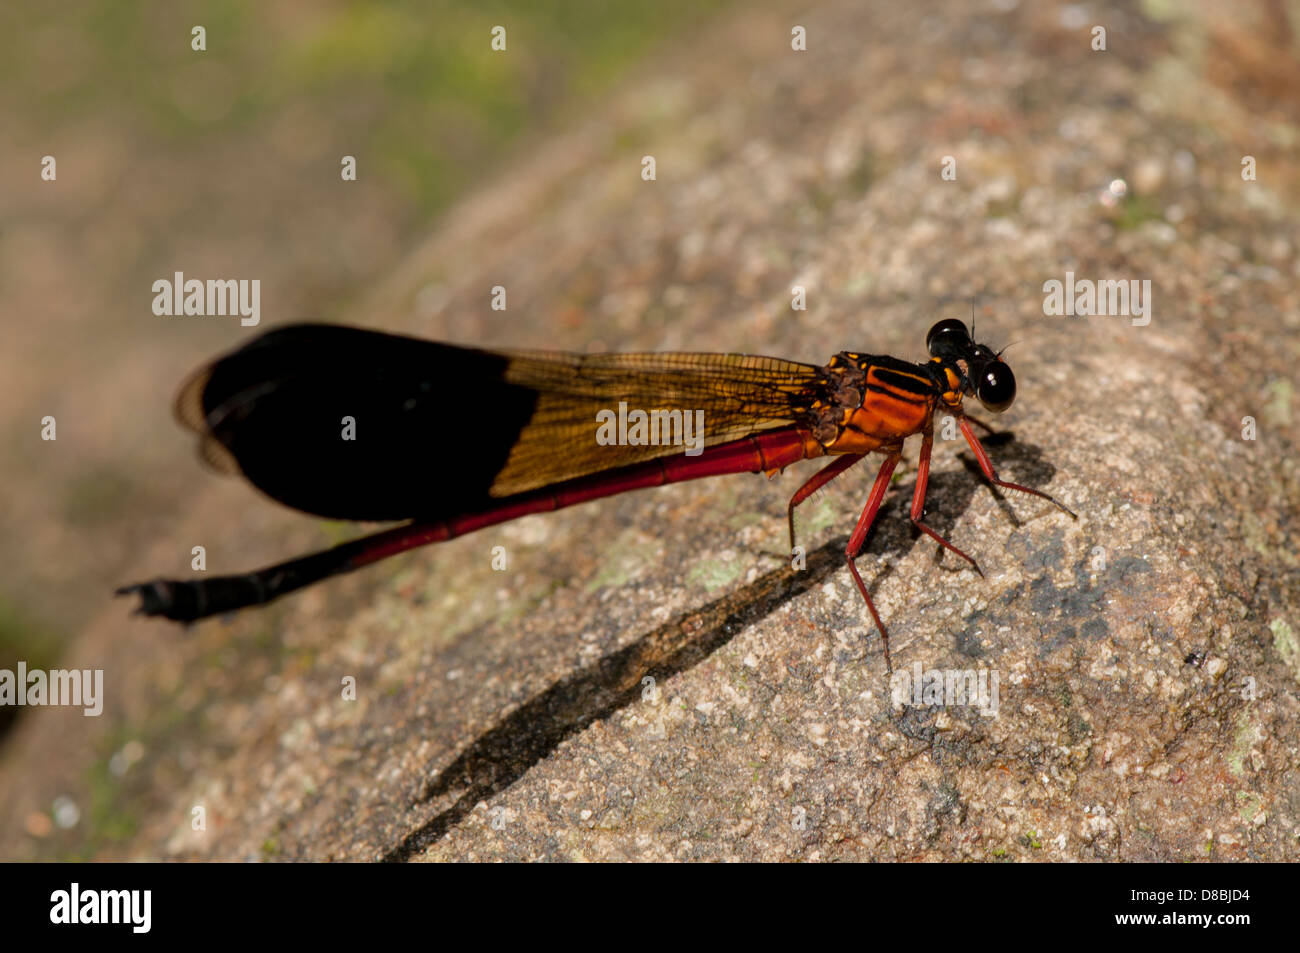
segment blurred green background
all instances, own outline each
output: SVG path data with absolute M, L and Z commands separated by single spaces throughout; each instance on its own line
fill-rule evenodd
M 0 667 L 54 665 L 71 636 L 112 603 L 108 596 L 150 541 L 182 515 L 188 499 L 207 484 L 158 393 L 171 393 L 189 369 L 230 343 L 230 327 L 200 319 L 164 335 L 150 309 L 152 280 L 173 273 L 260 277 L 264 324 L 299 317 L 343 318 L 360 291 L 391 268 L 449 207 L 544 134 L 583 120 L 586 106 L 626 78 L 647 57 L 724 6 L 719 0 L 659 0 L 652 4 L 570 0 L 530 2 L 100 2 L 61 4 L 21 0 L 0 6 L 0 101 L 5 131 L 0 150 L 0 309 L 0 424 L 6 452 L 0 465 Z M 358 156 L 358 182 L 340 185 L 343 155 Z M 40 420 L 50 414 L 58 421 L 58 441 L 40 440 Z M 507 55 L 492 52 L 490 31 L 506 26 Z M 41 158 L 56 157 L 57 180 L 41 181 Z M 206 28 L 206 52 L 191 50 L 191 28 Z M 7 727 L 15 709 L 0 710 L 0 733 Z

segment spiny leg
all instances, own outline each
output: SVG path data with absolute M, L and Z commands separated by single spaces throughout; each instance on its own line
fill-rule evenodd
M 793 554 L 795 546 L 794 509 L 801 503 L 840 474 L 862 460 L 867 454 L 846 454 L 838 457 L 828 465 L 817 472 L 795 492 L 788 505 L 788 518 L 790 549 Z
M 867 503 L 850 538 L 846 551 L 848 565 L 883 640 L 887 671 L 892 675 L 892 664 L 890 656 L 888 633 L 878 614 L 873 602 L 856 566 L 855 561 L 865 542 L 866 537 L 879 509 L 893 472 L 901 457 L 899 450 L 895 448 L 882 464 L 879 470 Z
M 967 441 L 975 455 L 983 473 L 995 486 L 1027 493 L 1047 500 L 1077 520 L 1077 515 L 1062 503 L 1049 494 L 1033 488 L 1000 480 L 989 457 L 972 430 L 967 417 L 963 415 L 958 417 L 959 425 Z
M 970 563 L 977 573 L 984 577 L 982 571 L 974 559 L 952 544 L 923 522 L 925 500 L 927 489 L 933 435 L 932 431 L 924 433 L 918 465 L 918 470 L 911 512 L 911 521 L 916 527 L 936 541 L 942 546 Z

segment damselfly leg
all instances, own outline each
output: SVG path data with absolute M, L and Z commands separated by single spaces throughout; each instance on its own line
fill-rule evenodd
M 795 549 L 794 511 L 796 507 L 810 497 L 819 489 L 825 486 L 837 476 L 863 459 L 867 454 L 843 454 L 816 473 L 797 490 L 790 500 L 788 506 L 788 523 L 791 554 Z
M 850 538 L 846 551 L 847 562 L 858 588 L 883 639 L 887 671 L 892 674 L 892 664 L 890 656 L 888 632 L 880 618 L 865 584 L 856 566 L 856 559 L 863 547 L 867 535 L 874 521 L 890 481 L 891 476 L 901 457 L 899 450 L 895 449 L 887 457 L 880 467 L 867 503 Z
M 1039 497 L 1047 500 L 1072 517 L 1077 520 L 1077 514 L 1046 492 L 1022 485 L 1000 480 L 989 457 L 971 428 L 968 417 L 960 414 L 958 421 L 961 430 L 977 459 L 979 465 L 986 478 L 994 485 L 1002 488 L 1014 490 Z
M 967 554 L 941 536 L 922 521 L 925 511 L 924 505 L 926 496 L 933 439 L 932 431 L 924 432 L 918 465 L 918 470 L 911 511 L 911 521 L 920 530 L 928 535 L 942 546 L 968 562 L 982 578 L 983 573 L 976 561 Z

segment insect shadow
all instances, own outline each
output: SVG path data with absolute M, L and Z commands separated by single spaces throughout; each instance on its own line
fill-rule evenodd
M 806 568 L 798 572 L 786 566 L 765 573 L 751 583 L 658 626 L 627 645 L 557 680 L 483 733 L 415 793 L 412 806 L 454 796 L 454 800 L 408 834 L 380 858 L 386 862 L 403 862 L 437 841 L 481 803 L 509 787 L 568 738 L 595 721 L 606 718 L 641 699 L 643 677 L 651 676 L 659 683 L 698 664 L 751 625 L 844 569 L 847 535 L 841 535 L 806 554 Z M 985 482 L 973 463 L 978 481 L 962 473 L 931 474 L 930 499 L 944 501 L 928 518 L 931 526 L 945 535 Z M 871 562 L 865 557 L 904 553 L 915 544 L 906 515 L 910 500 L 909 488 L 900 519 L 880 519 L 873 531 L 874 543 L 858 560 L 865 570 Z M 1012 463 L 1019 478 L 1047 481 L 1055 471 L 1035 449 L 1019 445 L 1020 452 L 1004 453 L 1002 459 Z M 867 583 L 873 589 L 893 572 L 888 564 Z

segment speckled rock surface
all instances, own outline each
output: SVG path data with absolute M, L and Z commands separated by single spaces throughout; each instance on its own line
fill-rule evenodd
M 1300 603 L 1295 369 L 1300 360 L 1299 83 L 1291 81 L 1296 45 L 1267 5 L 1173 13 L 1163 4 L 1098 6 L 837 2 L 797 16 L 777 7 L 714 27 L 640 77 L 585 126 L 544 144 L 461 208 L 376 291 L 358 322 L 486 345 L 755 351 L 820 363 L 841 348 L 921 359 L 925 331 L 937 318 L 975 314 L 980 338 L 1009 350 L 1021 396 L 999 423 L 1015 437 L 988 442 L 1003 477 L 1047 489 L 1079 512 L 1077 523 L 1039 500 L 991 493 L 960 441 L 937 440 L 929 521 L 982 563 L 984 580 L 911 529 L 905 515 L 915 474 L 913 445 L 860 565 L 891 631 L 896 670 L 981 670 L 998 681 L 997 712 L 893 698 L 879 643 L 841 558 L 871 479 L 870 462 L 842 477 L 802 515 L 807 569 L 786 568 L 784 505 L 811 463 L 772 482 L 747 475 L 647 491 L 483 531 L 187 634 L 110 609 L 82 638 L 77 665 L 112 664 L 110 690 L 126 700 L 102 723 L 55 711 L 29 719 L 7 749 L 0 814 L 0 856 L 282 860 L 1300 860 Z M 1151 318 L 1045 316 L 1043 284 L 1076 277 L 1150 280 Z M 338 531 L 288 517 L 246 561 L 251 566 L 339 538 Z M 41 840 L 23 826 L 63 791 L 86 808 L 80 831 Z M 176 534 L 248 535 L 213 502 Z M 789 50 L 793 24 L 807 26 L 808 52 Z M 808 310 L 790 311 L 790 286 L 807 287 Z M 495 284 L 508 287 L 508 311 L 487 307 Z M 1096 23 L 1107 26 L 1107 51 L 1089 49 Z M 645 154 L 656 156 L 657 181 L 639 178 Z M 506 547 L 508 570 L 492 571 L 492 547 Z M 1242 180 L 1245 155 L 1256 158 L 1257 180 Z

